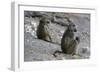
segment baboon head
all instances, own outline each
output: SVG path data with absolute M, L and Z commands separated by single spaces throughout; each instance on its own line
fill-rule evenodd
M 77 32 L 77 30 L 75 24 L 70 24 L 72 25 L 68 25 L 68 30 L 72 32 Z
M 42 24 L 46 25 L 50 23 L 50 19 L 47 17 L 42 17 L 40 21 L 40 23 L 44 23 Z

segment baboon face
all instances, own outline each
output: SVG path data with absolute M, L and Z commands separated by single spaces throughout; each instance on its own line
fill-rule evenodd
M 74 25 L 69 25 L 68 27 L 68 31 L 69 30 L 73 32 L 77 32 L 76 26 L 73 24 Z
M 48 24 L 50 23 L 50 20 L 49 19 L 45 19 L 45 23 Z
M 45 24 L 43 25 L 46 25 L 50 23 L 50 19 L 46 18 L 44 18 L 40 21 L 43 21 L 41 22 Z

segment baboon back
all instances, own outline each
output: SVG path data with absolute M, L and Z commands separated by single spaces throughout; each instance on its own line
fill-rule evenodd
M 74 30 L 73 32 L 74 28 L 69 28 L 69 27 L 68 25 L 68 29 L 65 31 L 61 40 L 61 46 L 62 52 L 67 54 L 71 54 L 75 51 L 77 43 L 77 42 L 74 38 Z M 72 25 L 71 27 L 73 27 Z

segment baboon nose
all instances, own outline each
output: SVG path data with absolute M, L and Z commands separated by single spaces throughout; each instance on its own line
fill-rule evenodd
M 77 32 L 77 29 L 74 29 L 74 32 Z

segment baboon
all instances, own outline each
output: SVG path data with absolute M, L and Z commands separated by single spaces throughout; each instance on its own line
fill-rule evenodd
M 79 37 L 75 37 L 74 34 L 76 32 L 77 32 L 76 28 L 74 24 L 71 24 L 66 27 L 68 27 L 65 31 L 61 40 L 61 50 L 63 51 L 55 51 L 55 52 L 53 55 L 56 57 L 55 53 L 62 53 L 67 54 L 74 55 L 75 53 L 75 49 L 76 51 L 77 46 L 80 41 Z
M 79 41 L 79 37 L 74 37 L 74 32 L 78 32 L 77 31 L 75 27 L 75 25 L 69 25 L 67 29 L 67 31 L 66 29 L 61 40 L 61 48 L 63 53 L 70 54 L 74 54 L 75 52 L 75 50 L 77 46 Z
M 46 17 L 42 17 L 40 20 L 40 22 L 37 28 L 37 35 L 38 39 L 41 39 L 49 42 L 52 41 L 51 37 L 48 31 L 49 27 L 48 24 L 50 23 L 50 19 Z

